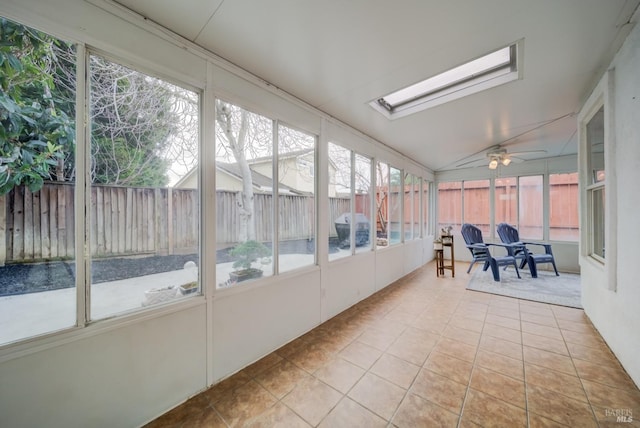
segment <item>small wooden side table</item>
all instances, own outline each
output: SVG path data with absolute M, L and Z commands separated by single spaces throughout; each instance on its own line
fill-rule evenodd
M 437 277 L 444 276 L 444 250 L 442 249 L 435 249 L 436 269 Z
M 445 235 L 441 237 L 442 241 L 443 250 L 441 250 L 443 254 L 442 255 L 442 272 L 444 275 L 444 269 L 449 269 L 452 273 L 452 277 L 455 277 L 455 265 L 454 244 L 454 240 L 452 235 Z M 448 247 L 450 250 L 450 264 L 446 265 L 444 263 L 444 248 Z

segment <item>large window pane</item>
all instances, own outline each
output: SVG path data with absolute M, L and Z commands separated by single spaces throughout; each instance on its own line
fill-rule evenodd
M 514 226 L 517 226 L 517 209 L 518 205 L 517 190 L 517 177 L 507 177 L 505 178 L 497 178 L 494 183 L 495 189 L 495 206 L 494 221 L 496 226 L 501 223 L 507 223 Z
M 413 183 L 415 178 L 412 174 L 406 173 L 404 175 L 404 187 L 402 191 L 404 203 L 404 238 L 406 242 L 414 238 L 413 233 L 413 215 L 414 211 L 413 198 Z
M 593 232 L 591 245 L 593 254 L 604 259 L 605 257 L 605 187 L 600 187 L 591 191 L 591 200 L 590 202 L 591 206 L 590 213 L 592 225 L 591 225 Z
M 462 182 L 443 182 L 438 184 L 438 229 L 435 234 L 439 236 L 443 228 L 452 227 L 452 233 L 459 233 L 462 225 Z
M 352 165 L 351 151 L 335 144 L 328 143 L 329 211 L 329 260 L 333 260 L 351 255 L 353 249 L 350 233 L 350 226 L 353 222 L 351 211 L 352 185 L 351 187 Z
M 76 170 L 75 147 L 75 46 L 14 22 L 0 18 L 0 77 L 2 89 L 0 95 L 0 345 L 30 337 L 71 327 L 76 324 L 75 253 L 75 174 Z
M 403 179 L 401 170 L 390 166 L 389 217 L 389 241 L 391 245 L 397 244 L 401 242 L 401 233 L 402 223 L 401 216 L 403 199 L 404 199 Z
M 485 238 L 489 237 L 490 233 L 490 184 L 489 180 L 477 180 L 475 181 L 464 181 L 463 185 L 464 191 L 464 205 L 463 221 L 474 225 L 481 230 Z
M 286 126 L 280 125 L 278 129 L 278 173 L 279 183 L 278 187 L 279 201 L 279 241 L 278 245 L 279 261 L 279 273 L 306 266 L 315 264 L 315 154 L 316 138 L 311 135 L 298 131 Z
M 377 248 L 388 246 L 389 244 L 388 238 L 389 234 L 389 222 L 388 218 L 389 208 L 389 168 L 388 164 L 381 162 L 377 162 L 376 167 L 376 224 Z
M 602 106 L 589 121 L 586 126 L 587 142 L 589 149 L 589 166 L 591 174 L 591 183 L 599 183 L 605 180 L 604 146 L 604 106 Z
M 589 254 L 594 256 L 597 259 L 605 259 L 605 253 L 605 167 L 604 150 L 605 122 L 604 118 L 605 114 L 604 106 L 602 106 L 589 121 L 586 126 L 586 135 L 588 150 L 588 166 L 591 176 L 586 190 L 590 206 L 587 212 L 588 235 L 590 238 L 589 247 Z
M 230 286 L 273 274 L 272 244 L 273 240 L 273 120 L 220 100 L 216 100 L 216 224 L 217 250 L 216 283 L 218 287 Z
M 412 211 L 413 225 L 413 239 L 418 239 L 421 237 L 420 228 L 421 223 L 420 214 L 420 192 L 421 178 L 414 176 L 412 187 L 413 188 L 412 195 L 412 203 L 413 207 Z
M 532 239 L 543 240 L 543 176 L 528 176 L 519 178 L 519 220 L 518 224 L 519 232 L 520 239 Z
M 422 183 L 422 208 L 423 220 L 422 233 L 422 237 L 426 237 L 429 233 L 429 183 L 426 179 Z
M 578 173 L 568 173 L 566 174 L 549 174 L 550 221 L 549 239 L 553 240 L 568 241 L 579 241 L 578 196 Z
M 356 240 L 356 253 L 370 251 L 372 247 L 372 243 L 370 238 L 373 218 L 371 211 L 372 196 L 371 193 L 371 159 L 355 153 L 354 183 L 355 181 L 355 210 L 357 227 L 355 232 Z
M 196 295 L 198 291 L 199 242 L 198 147 L 198 94 L 92 54 L 90 58 L 91 138 L 91 203 L 89 216 L 91 235 L 91 319 L 98 319 L 145 306 L 168 302 L 186 296 Z

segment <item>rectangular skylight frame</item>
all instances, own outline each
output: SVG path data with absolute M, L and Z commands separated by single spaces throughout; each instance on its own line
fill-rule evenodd
M 391 120 L 395 119 L 494 87 L 522 78 L 521 58 L 522 54 L 522 40 L 436 75 L 424 80 L 374 100 L 368 104 Z

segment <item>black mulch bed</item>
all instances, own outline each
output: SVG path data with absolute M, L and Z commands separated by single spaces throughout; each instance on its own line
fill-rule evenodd
M 75 265 L 74 261 L 49 262 L 28 264 L 12 264 L 0 267 L 0 296 L 16 295 L 64 288 L 75 287 Z M 141 258 L 116 258 L 97 260 L 92 261 L 92 273 L 93 283 L 107 282 L 140 276 L 182 269 L 187 261 L 199 262 L 196 254 L 189 255 L 152 256 Z
M 23 264 L 10 264 L 0 267 L 0 297 L 74 287 L 75 283 L 75 261 L 56 261 L 50 262 Z M 98 259 L 92 262 L 92 283 L 108 282 L 146 275 L 182 269 L 187 261 L 193 261 L 198 265 L 198 256 L 194 254 L 182 255 L 157 256 L 139 257 Z M 280 244 L 280 253 L 313 253 L 315 246 L 313 240 L 296 240 Z M 217 251 L 217 263 L 224 263 L 234 261 L 229 254 L 230 248 Z M 330 252 L 337 252 L 337 242 L 330 242 Z M 270 247 L 270 242 L 265 244 Z

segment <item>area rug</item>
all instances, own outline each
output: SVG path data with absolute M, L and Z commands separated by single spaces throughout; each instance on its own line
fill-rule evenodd
M 565 306 L 582 309 L 581 300 L 581 288 L 580 275 L 565 273 L 560 272 L 560 276 L 556 276 L 554 272 L 544 271 L 538 271 L 538 278 L 532 278 L 527 270 L 520 271 L 522 279 L 518 279 L 513 269 L 500 270 L 500 282 L 494 281 L 490 270 L 484 271 L 479 267 L 474 271 L 466 289 L 539 302 Z

